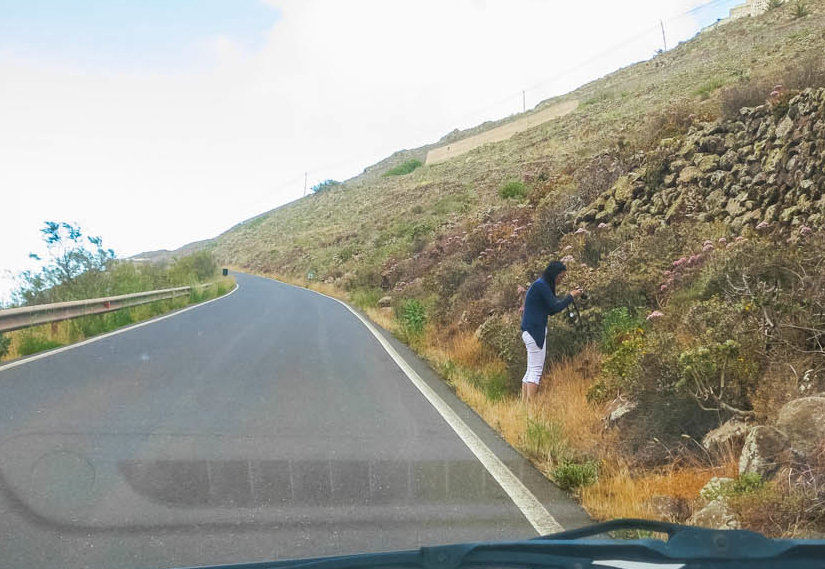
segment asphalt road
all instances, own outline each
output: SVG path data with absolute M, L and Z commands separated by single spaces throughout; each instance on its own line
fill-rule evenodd
M 240 288 L 228 297 L 100 340 L 13 367 L 0 367 L 0 563 L 3 567 L 122 568 L 187 566 L 401 549 L 463 541 L 502 540 L 536 537 L 536 532 L 513 501 L 360 321 L 340 303 L 305 290 L 247 275 L 236 275 Z M 565 529 L 587 524 L 587 516 L 461 403 L 407 347 L 389 339 L 397 351 L 530 490 Z

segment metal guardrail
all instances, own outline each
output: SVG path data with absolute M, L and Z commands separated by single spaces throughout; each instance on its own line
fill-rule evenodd
M 181 287 L 101 298 L 39 305 L 0 310 L 0 332 L 6 332 L 42 324 L 57 322 L 83 316 L 106 313 L 125 308 L 162 300 L 170 299 L 190 294 L 192 286 Z M 197 287 L 205 288 L 212 285 L 208 283 Z

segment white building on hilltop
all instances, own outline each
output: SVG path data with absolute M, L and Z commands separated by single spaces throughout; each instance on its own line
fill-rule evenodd
M 731 8 L 729 18 L 731 20 L 749 16 L 757 16 L 767 11 L 771 0 L 746 0 L 746 2 Z M 785 0 L 780 0 L 784 3 Z

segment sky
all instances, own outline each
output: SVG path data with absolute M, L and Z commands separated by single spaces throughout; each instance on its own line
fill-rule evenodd
M 0 302 L 13 286 L 9 275 L 34 266 L 27 253 L 44 251 L 39 230 L 45 220 L 78 223 L 88 235 L 99 235 L 121 258 L 154 249 L 170 249 L 215 236 L 239 222 L 303 196 L 305 172 L 309 186 L 327 178 L 345 180 L 397 150 L 432 143 L 451 131 L 521 112 L 523 90 L 528 108 L 628 64 L 650 58 L 663 45 L 659 19 L 664 22 L 668 49 L 696 34 L 703 27 L 727 15 L 736 0 L 409 0 L 0 0 Z

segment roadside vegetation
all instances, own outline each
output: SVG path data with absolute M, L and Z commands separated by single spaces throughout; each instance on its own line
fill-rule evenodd
M 701 515 L 714 508 L 729 522 L 777 536 L 825 535 L 825 361 L 825 137 L 822 130 L 825 119 L 825 1 L 780 4 L 763 15 L 726 23 L 648 61 L 622 69 L 563 97 L 584 102 L 576 111 L 497 143 L 485 145 L 443 163 L 417 166 L 400 175 L 352 178 L 344 190 L 315 195 L 266 214 L 260 224 L 227 232 L 213 243 L 216 257 L 247 271 L 274 276 L 348 300 L 420 353 L 481 416 L 552 479 L 575 495 L 595 518 L 643 517 L 718 526 Z M 581 320 L 551 317 L 548 334 L 548 364 L 539 398 L 528 407 L 517 399 L 526 356 L 518 331 L 525 290 L 552 258 L 568 264 L 567 283 L 586 287 L 591 299 L 580 305 Z M 765 459 L 764 437 L 751 441 L 752 433 L 774 433 L 780 452 Z
M 0 335 L 0 360 L 7 360 L 70 344 L 175 310 L 224 295 L 234 287 L 234 277 L 219 277 L 218 267 L 210 251 L 203 251 L 162 263 L 141 263 L 116 259 L 113 250 L 104 248 L 101 237 L 83 235 L 81 228 L 67 223 L 46 222 L 41 230 L 49 255 L 43 258 L 32 256 L 43 262 L 39 270 L 24 272 L 17 276 L 17 286 L 12 295 L 12 305 L 6 308 L 97 298 L 183 286 L 194 286 L 189 295 L 149 303 L 103 314 L 86 316 L 60 322 L 27 328 Z

